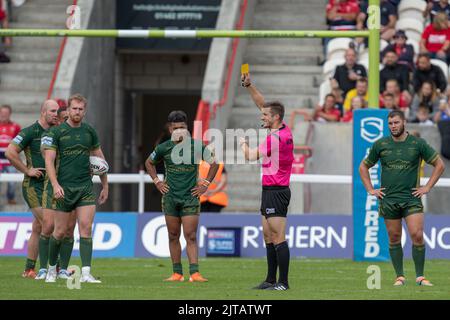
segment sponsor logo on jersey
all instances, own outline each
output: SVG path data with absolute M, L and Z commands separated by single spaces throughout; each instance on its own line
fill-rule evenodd
M 42 145 L 51 146 L 52 146 L 53 142 L 53 138 L 52 137 L 44 136 L 46 137 L 42 137 L 41 142 Z
M 19 135 L 17 135 L 13 140 L 13 141 L 15 144 L 19 144 L 23 141 L 23 137 Z

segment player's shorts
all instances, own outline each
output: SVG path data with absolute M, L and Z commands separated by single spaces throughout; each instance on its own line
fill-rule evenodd
M 200 200 L 196 197 L 176 198 L 170 195 L 164 195 L 162 198 L 162 211 L 167 215 L 171 216 L 180 217 L 192 215 L 198 215 L 200 212 Z
M 391 200 L 385 198 L 379 200 L 379 216 L 388 219 L 401 219 L 406 217 L 412 214 L 419 213 L 424 213 L 424 208 L 420 199 L 412 201 L 407 201 L 403 202 L 399 201 Z
M 64 199 L 55 199 L 54 196 L 52 187 L 49 182 L 45 187 L 44 195 L 43 200 L 43 207 L 46 208 L 70 213 L 78 207 L 85 206 L 96 205 L 96 197 L 93 191 L 93 186 L 92 184 L 81 186 L 74 187 L 72 186 L 62 186 L 64 191 Z
M 272 217 L 287 217 L 288 207 L 290 202 L 291 196 L 291 192 L 289 186 L 263 186 L 262 191 L 261 209 L 261 213 L 266 219 Z
M 31 181 L 27 180 L 29 181 L 24 181 L 22 185 L 22 191 L 23 197 L 30 209 L 42 207 L 42 199 L 44 191 L 44 182 L 43 180 L 39 181 Z

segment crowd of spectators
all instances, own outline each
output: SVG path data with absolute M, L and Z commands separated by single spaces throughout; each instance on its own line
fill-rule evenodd
M 10 0 L 0 0 L 0 28 L 7 29 L 9 28 L 9 18 L 11 11 L 12 6 Z M 7 63 L 11 62 L 9 57 L 6 53 L 7 48 L 8 48 L 12 45 L 12 41 L 11 37 L 3 37 L 0 41 L 0 63 Z
M 450 61 L 450 7 L 449 0 L 423 0 L 425 9 L 422 13 L 424 20 L 423 30 L 420 41 L 414 44 L 412 40 L 408 40 L 407 31 L 397 28 L 398 16 L 398 8 L 402 0 L 381 0 L 380 5 L 381 40 L 387 42 L 380 52 L 380 60 L 381 64 L 380 75 L 379 102 L 380 108 L 397 109 L 404 111 L 409 121 L 431 126 L 438 121 L 449 120 L 450 110 L 449 104 L 450 90 L 448 90 L 448 65 Z M 368 108 L 368 90 L 367 71 L 364 65 L 358 62 L 358 56 L 363 50 L 367 50 L 367 38 L 356 38 L 350 44 L 344 55 L 345 63 L 337 66 L 330 81 L 330 91 L 325 93 L 326 97 L 323 104 L 316 107 L 311 119 L 319 121 L 338 122 L 348 122 L 353 120 L 353 110 L 360 108 Z M 360 30 L 367 29 L 368 11 L 368 0 L 329 0 L 326 10 L 326 19 L 329 30 Z M 324 50 L 326 58 L 327 45 L 331 39 L 324 39 Z M 441 66 L 443 61 L 447 67 Z

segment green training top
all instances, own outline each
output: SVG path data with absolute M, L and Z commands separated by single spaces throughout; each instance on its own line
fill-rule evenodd
M 45 162 L 42 156 L 40 148 L 41 144 L 41 136 L 46 130 L 36 121 L 35 123 L 27 127 L 22 129 L 19 133 L 10 143 L 14 145 L 23 150 L 26 158 L 26 163 L 28 168 L 45 168 Z M 39 178 L 31 177 L 25 174 L 24 182 L 31 181 L 29 180 L 37 182 L 44 180 L 44 176 Z
M 45 149 L 55 150 L 57 152 L 56 163 L 55 165 L 58 183 L 62 186 L 84 186 L 92 183 L 92 178 L 90 170 L 90 162 L 89 157 L 92 150 L 98 149 L 100 145 L 96 131 L 89 125 L 82 122 L 80 127 L 71 127 L 66 121 L 59 126 L 50 128 L 42 137 L 41 143 Z
M 371 148 L 368 156 L 364 159 L 364 163 L 369 166 L 374 166 L 380 159 L 381 165 L 381 187 L 384 187 L 385 199 L 408 200 L 415 198 L 412 194 L 414 188 L 419 187 L 420 181 L 420 167 L 422 159 L 431 164 L 439 157 L 438 153 L 423 139 L 408 134 L 405 140 L 401 142 L 395 142 L 391 136 L 383 138 L 375 142 Z
M 165 169 L 165 180 L 169 187 L 168 195 L 178 198 L 186 199 L 192 198 L 191 191 L 197 183 L 199 163 L 202 159 L 211 164 L 214 160 L 214 156 L 210 149 L 205 146 L 201 141 L 188 138 L 176 145 L 171 139 L 158 145 L 149 157 L 150 162 L 155 165 L 161 161 L 164 161 Z

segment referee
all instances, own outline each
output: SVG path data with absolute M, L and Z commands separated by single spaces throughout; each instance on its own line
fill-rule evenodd
M 249 73 L 242 75 L 242 85 L 248 89 L 254 102 L 261 111 L 262 126 L 270 131 L 267 138 L 258 148 L 250 149 L 244 138 L 240 138 L 240 145 L 247 160 L 253 161 L 262 158 L 262 168 L 263 172 L 262 183 L 262 197 L 261 208 L 263 232 L 266 245 L 268 270 L 266 280 L 253 289 L 278 290 L 282 291 L 289 289 L 288 278 L 290 255 L 289 248 L 285 238 L 286 221 L 287 211 L 291 196 L 289 185 L 293 159 L 293 137 L 290 129 L 283 121 L 285 111 L 283 105 L 279 102 L 265 102 L 262 95 L 250 81 Z M 276 276 L 279 267 L 279 277 L 276 283 Z

